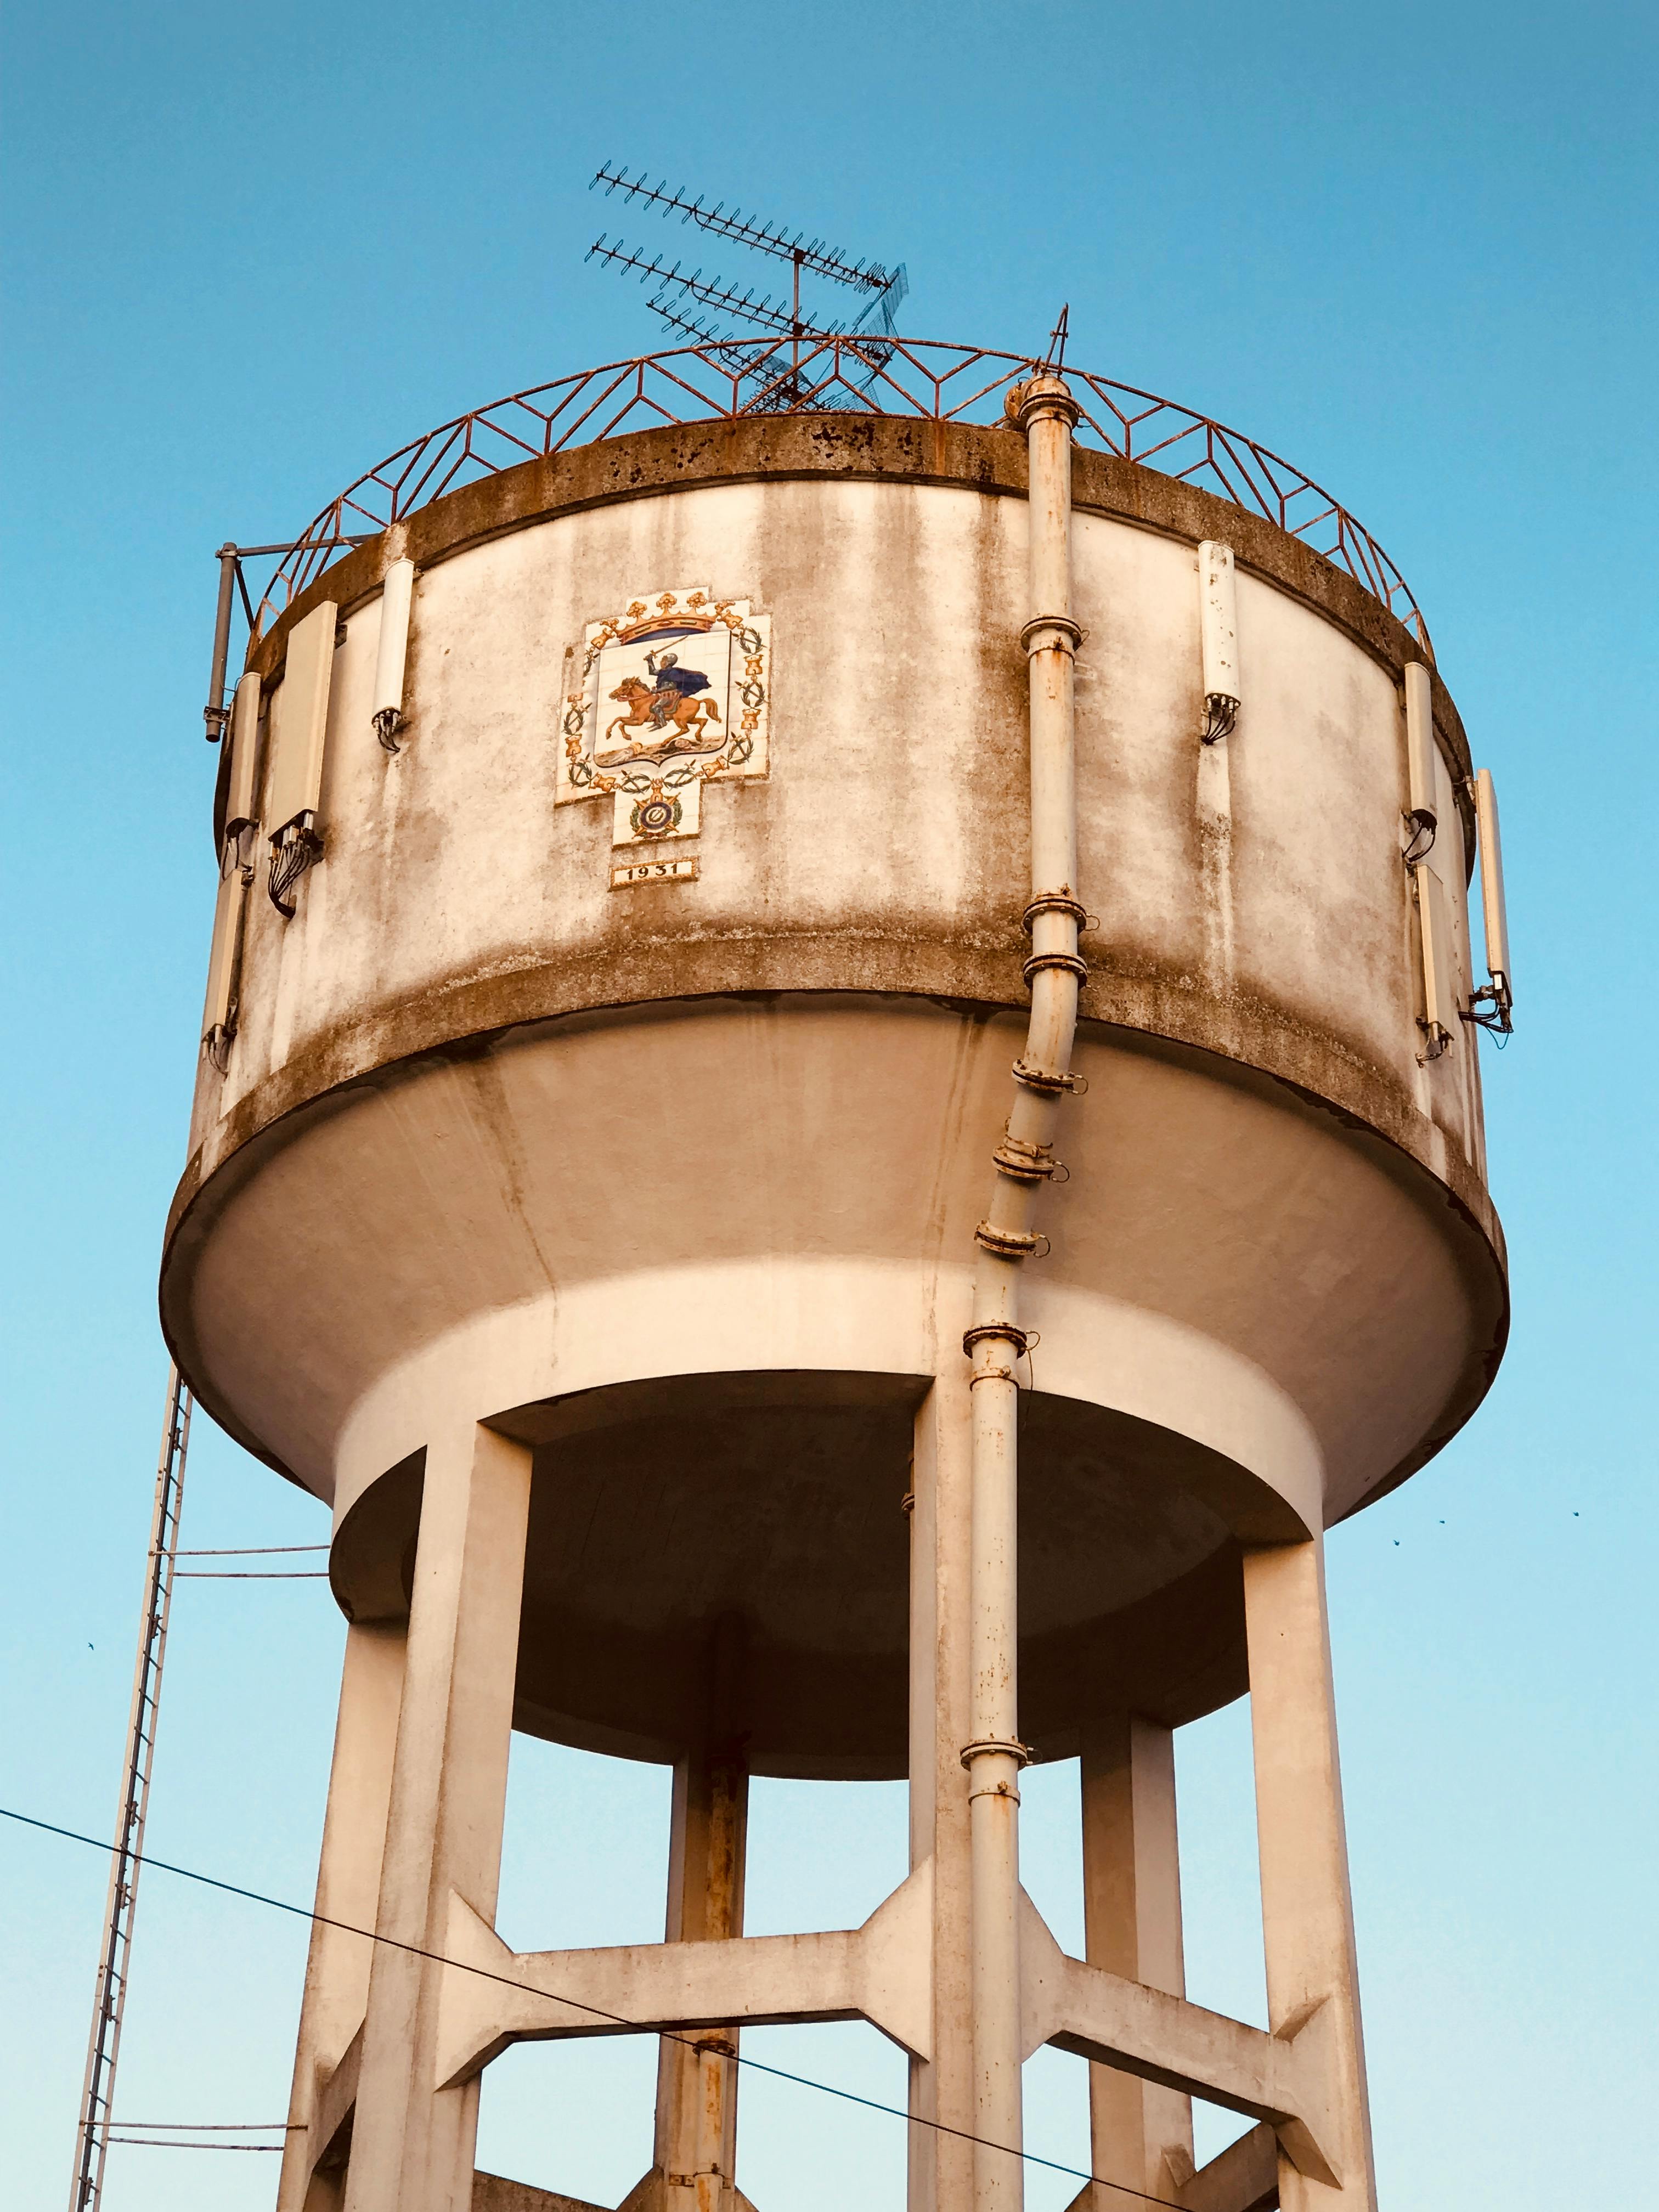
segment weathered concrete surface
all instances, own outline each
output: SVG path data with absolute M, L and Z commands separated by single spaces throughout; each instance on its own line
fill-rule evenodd
M 475 2170 L 471 2202 L 471 2212 L 605 2212 L 605 2209 L 558 2192 L 543 2190 L 525 2183 Z
M 1173 1734 L 1137 1712 L 1097 1713 L 1083 1732 L 1080 1782 L 1086 1963 L 1178 1997 L 1185 1987 Z M 1096 2174 L 1156 2197 L 1170 2197 L 1194 2172 L 1192 2105 L 1179 2093 L 1097 2064 L 1090 2069 L 1092 2166 Z M 1122 2191 L 1096 2186 L 1091 2212 L 1113 2212 Z
M 310 1943 L 277 2201 L 277 2212 L 321 2212 L 313 2172 L 330 2156 L 343 2111 L 327 2117 L 329 2084 L 362 2027 L 368 2001 L 374 1946 L 371 1939 L 346 1931 L 375 1929 L 408 1638 L 403 1623 L 354 1624 L 348 1631 L 334 1749 Z
M 456 1896 L 493 1919 L 499 1875 L 531 1459 L 524 1447 L 463 1420 L 434 1432 L 427 1449 L 423 1503 L 380 1881 L 376 1931 L 357 2077 L 344 2212 L 449 2212 L 473 2171 L 478 2094 L 476 2080 L 447 2086 L 434 2071 L 445 1970 L 438 1966 Z
M 783 1707 L 800 1680 L 834 1682 L 773 1763 L 795 1771 L 828 1710 L 868 1716 L 860 1742 L 820 1738 L 820 1772 L 896 1772 L 903 1760 L 903 1561 L 884 1497 L 902 1482 L 894 1414 L 848 1413 L 839 1455 L 866 1487 L 836 1489 L 822 1393 L 841 1376 L 936 1374 L 1018 1042 L 1024 887 L 1024 441 L 994 430 L 789 422 L 625 439 L 465 489 L 343 562 L 319 865 L 290 925 L 252 900 L 239 1032 L 224 1078 L 205 1065 L 163 1273 L 164 1326 L 199 1398 L 235 1436 L 337 1505 L 340 1596 L 363 1618 L 395 1609 L 411 1504 L 367 1504 L 366 1488 L 418 1452 L 437 1405 L 513 1425 L 537 1405 L 680 1374 L 817 1374 L 795 1412 L 711 1413 L 733 1510 L 721 1528 L 726 1602 L 794 1611 L 769 1675 Z M 1489 1382 L 1506 1327 L 1501 1241 L 1486 1190 L 1474 1042 L 1419 1066 L 1414 926 L 1398 847 L 1405 770 L 1395 681 L 1411 642 L 1373 601 L 1294 540 L 1154 474 L 1080 454 L 1073 476 L 1080 885 L 1096 916 L 1076 1063 L 1094 1087 L 1067 1120 L 1068 1185 L 1050 1194 L 1054 1256 L 1033 1273 L 1031 1319 L 1044 1340 L 1023 1410 L 1056 1511 L 1029 1516 L 1024 1662 L 1030 1733 L 1049 1751 L 1076 1745 L 1065 1688 L 1091 1653 L 1130 1703 L 1173 1724 L 1241 1686 L 1237 1606 L 1206 1609 L 1200 1587 L 1228 1545 L 1332 1520 L 1411 1470 L 1464 1420 Z M 774 622 L 770 779 L 708 793 L 697 881 L 611 893 L 605 807 L 552 805 L 563 651 L 596 611 L 669 577 L 750 595 Z M 680 1717 L 632 1690 L 679 1631 L 673 1591 L 648 1610 L 589 1556 L 574 1609 L 556 1496 L 582 1484 L 617 1527 L 694 1480 L 696 1408 L 683 1397 L 641 1459 L 638 1407 L 543 1467 L 526 1604 L 521 1717 L 597 1747 L 673 1755 Z M 1196 538 L 1227 535 L 1237 549 L 1244 707 L 1237 734 L 1199 757 Z M 401 754 L 390 759 L 368 726 L 384 561 L 406 550 L 419 562 Z M 816 1590 L 725 1534 L 765 1525 L 768 1462 L 789 1468 L 769 1510 L 840 1563 Z M 1463 879 L 1462 732 L 1437 684 L 1447 881 Z M 255 652 L 280 721 L 284 622 Z M 1059 1597 L 1073 1571 L 1094 1577 L 1091 1606 Z M 848 1175 L 845 1134 L 880 1132 Z
M 973 2125 L 969 1954 L 975 1913 L 963 1756 L 985 1763 L 972 1692 L 967 1326 L 974 1229 L 1024 1030 L 1020 911 L 1029 888 L 1024 447 L 998 432 L 793 421 L 626 440 L 470 489 L 343 562 L 295 609 L 340 607 L 316 866 L 289 926 L 253 899 L 228 1066 L 204 1066 L 163 1270 L 164 1324 L 200 1401 L 270 1462 L 335 1503 L 334 1589 L 361 1632 L 408 1644 L 386 1812 L 385 1729 L 349 1693 L 341 1741 L 373 1741 L 342 1799 L 324 1884 L 377 1890 L 380 1933 L 502 1971 L 519 1990 L 384 1946 L 362 1992 L 331 1951 L 312 1978 L 295 2103 L 323 2159 L 305 2212 L 333 2212 L 347 2128 L 346 2212 L 450 2212 L 471 2192 L 477 2069 L 518 2035 L 613 2031 L 817 2016 L 872 2018 L 909 2051 L 917 2117 Z M 1064 1149 L 1072 1179 L 1044 1193 L 1053 1250 L 1023 1292 L 1018 1407 L 1020 1626 L 994 1756 L 1072 1751 L 1115 1711 L 1157 1735 L 1243 1689 L 1249 1632 L 1272 2033 L 1182 2001 L 1169 1790 L 1092 1754 L 1091 1960 L 1066 1960 L 1031 1911 L 1012 1930 L 990 1997 L 1022 1987 L 1023 2031 L 1132 2078 L 1119 2137 L 1153 2189 L 1261 2191 L 1261 2139 L 1188 2181 L 1182 2100 L 1205 2094 L 1269 2122 L 1291 2212 L 1372 2202 L 1318 1543 L 1323 1527 L 1411 1471 L 1468 1417 L 1503 1348 L 1507 1285 L 1486 1172 L 1474 1038 L 1421 1061 L 1419 935 L 1401 861 L 1403 631 L 1303 545 L 1164 478 L 1084 458 L 1073 477 L 1079 890 L 1093 916 Z M 911 1774 L 912 1878 L 862 1931 L 746 1942 L 733 1907 L 706 1938 L 611 1954 L 507 1954 L 491 1929 L 508 1725 L 650 1758 L 710 1752 L 708 1701 L 686 1658 L 720 1620 L 741 1620 L 750 1660 L 725 1722 L 747 1772 Z M 554 804 L 565 647 L 633 593 L 697 584 L 753 603 L 771 624 L 769 778 L 708 789 L 695 879 L 613 893 L 607 810 Z M 733 2200 L 726 2052 L 674 2073 L 654 2168 L 629 2203 L 720 2212 Z M 1243 713 L 1223 746 L 1199 748 L 1198 538 L 1237 550 Z M 1454 984 L 1468 991 L 1467 746 L 1437 678 L 1438 872 L 1451 890 Z M 385 562 L 420 562 L 398 755 L 368 727 Z M 909 2184 L 916 2212 L 957 2212 L 981 2185 L 959 2139 L 915 2129 Z M 281 732 L 286 621 L 254 653 Z M 702 1877 L 682 1850 L 683 1904 L 715 1896 L 714 1792 Z
M 1281 2133 L 1279 2191 L 1285 2212 L 1376 2212 L 1376 2197 L 1325 1595 L 1322 1536 L 1304 1541 L 1246 1550 L 1243 1578 L 1248 1630 L 1258 1844 L 1269 2023 L 1276 2037 L 1298 2039 L 1320 2026 L 1328 2047 L 1324 2077 L 1331 2120 L 1327 2154 L 1334 2172 L 1321 2175 Z

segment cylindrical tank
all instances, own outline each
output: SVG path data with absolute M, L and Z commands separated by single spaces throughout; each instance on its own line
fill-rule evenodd
M 675 1834 L 726 1835 L 668 1931 L 741 1929 L 742 1772 L 849 1778 L 902 1774 L 908 1762 L 917 1864 L 936 1863 L 933 2084 L 912 2108 L 975 2124 L 946 2028 L 952 1912 L 966 1924 L 966 1553 L 918 1442 L 926 1404 L 962 1403 L 989 1166 L 1024 1042 L 1032 952 L 1027 650 L 1073 653 L 1077 904 L 1086 965 L 1058 1150 L 1018 1327 L 1018 1742 L 967 1745 L 1040 1759 L 1083 1753 L 1090 1867 L 1169 1798 L 1168 1731 L 1267 1681 L 1256 1700 L 1274 2053 L 1289 2050 L 1323 1991 L 1347 2051 L 1341 2202 L 1369 2204 L 1318 1535 L 1411 1473 L 1467 1420 L 1491 1380 L 1504 1336 L 1506 1280 L 1486 1188 L 1467 891 L 1474 783 L 1458 716 L 1421 638 L 1303 540 L 1190 483 L 1079 446 L 1071 454 L 1071 518 L 1027 501 L 1030 447 L 1015 423 L 796 411 L 704 422 L 545 454 L 449 493 L 358 544 L 313 580 L 250 646 L 216 836 L 225 859 L 191 1154 L 167 1228 L 164 1325 L 199 1401 L 252 1451 L 333 1505 L 334 1588 L 359 1626 L 417 1619 L 441 1539 L 422 1522 L 428 1453 L 458 1422 L 509 1440 L 530 1472 L 512 1724 L 570 1744 L 649 1759 L 702 1760 Z M 1183 2056 L 1182 2023 L 1114 2041 L 1026 1987 L 1024 2032 L 1261 2118 L 1288 2205 L 1332 2171 L 1317 2099 L 1240 2087 Z M 1191 2174 L 1170 2087 L 1097 2097 L 1097 2159 L 1167 2192 Z M 351 2003 L 337 2002 L 333 2068 L 295 2086 L 313 2164 L 348 2109 Z M 1274 1946 L 1309 1880 L 1332 1902 L 1313 1984 Z M 360 2172 L 403 2170 L 346 2204 L 421 2203 L 386 2119 Z M 912 2204 L 966 2204 L 948 2163 L 912 2165 Z M 1114 1970 L 1179 1996 L 1178 1900 L 1173 1960 Z M 677 2203 L 666 2086 L 659 2101 L 659 2182 Z M 398 1923 L 428 1947 L 462 1939 L 439 1918 Z M 1015 2202 L 976 2166 L 981 2212 Z M 1028 604 L 1051 570 L 1070 610 Z
M 204 1057 L 162 1278 L 167 1334 L 201 1401 L 246 1446 L 336 1506 L 341 1600 L 373 1607 L 407 1569 L 424 1408 L 457 1397 L 542 1446 L 527 1586 L 520 1724 L 580 1744 L 664 1757 L 680 1734 L 674 1650 L 686 1626 L 734 1607 L 747 1617 L 761 1699 L 750 1718 L 757 1771 L 875 1776 L 903 1770 L 907 1461 L 913 1403 L 960 1327 L 983 1182 L 1023 1031 L 1024 781 L 1024 443 L 1006 430 L 829 416 L 647 432 L 520 468 L 450 495 L 340 560 L 252 648 L 278 726 L 287 641 L 315 605 L 338 609 L 318 817 L 324 850 L 285 921 L 257 884 L 247 904 L 237 1036 L 223 1075 Z M 1029 1310 L 1039 1337 L 1022 1403 L 1022 1680 L 1027 1734 L 1047 1753 L 1075 1747 L 1074 1691 L 1105 1672 L 1173 1723 L 1244 1686 L 1226 1554 L 1241 1533 L 1343 1516 L 1412 1471 L 1465 1420 L 1490 1380 L 1505 1324 L 1503 1247 L 1486 1186 L 1474 1040 L 1425 1062 L 1411 885 L 1401 854 L 1408 787 L 1401 683 L 1422 649 L 1366 592 L 1285 532 L 1179 483 L 1079 448 L 1073 483 L 1079 870 L 1090 922 L 1074 1104 Z M 706 779 L 698 835 L 613 845 L 613 798 L 560 804 L 573 668 L 592 629 L 667 592 L 738 603 L 767 617 L 766 774 Z M 1199 544 L 1234 546 L 1244 705 L 1224 750 L 1203 746 Z M 1466 980 L 1469 758 L 1459 717 L 1435 678 L 1441 867 Z M 384 576 L 403 557 L 417 565 L 400 751 L 385 750 L 370 723 Z M 687 872 L 613 883 L 613 870 L 666 859 Z

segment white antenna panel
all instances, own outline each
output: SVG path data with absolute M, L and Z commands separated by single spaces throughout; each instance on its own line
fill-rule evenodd
M 273 702 L 270 729 L 272 752 L 266 823 L 272 836 L 318 811 L 337 616 L 336 604 L 325 601 L 297 624 L 289 636 L 283 681 Z
M 1203 689 L 1206 713 L 1204 736 L 1208 742 L 1231 731 L 1242 698 L 1237 637 L 1236 573 L 1232 549 L 1224 544 L 1206 540 L 1199 545 Z
M 211 1042 L 216 1033 L 229 1033 L 241 918 L 246 887 L 243 868 L 232 851 L 221 877 L 216 906 L 203 1027 L 204 1042 Z
M 1498 803 L 1493 780 L 1488 769 L 1478 771 L 1475 793 L 1484 929 L 1487 968 L 1495 979 L 1500 979 L 1506 988 L 1510 985 L 1511 976 Z
M 371 717 L 383 744 L 393 750 L 389 740 L 402 722 L 404 676 L 415 571 L 414 562 L 405 557 L 392 563 L 386 572 L 384 583 Z
M 1409 800 L 1408 810 L 1412 821 L 1420 828 L 1433 829 L 1437 823 L 1438 805 L 1436 744 L 1434 737 L 1431 679 L 1427 665 L 1420 661 L 1407 663 L 1404 672 Z
M 257 781 L 258 725 L 261 704 L 261 678 L 252 671 L 242 677 L 236 688 L 230 719 L 231 769 L 225 827 L 226 836 L 232 837 L 257 821 Z
M 1428 1038 L 1426 1058 L 1434 1059 L 1443 1054 L 1457 1036 L 1460 1019 L 1455 982 L 1450 908 L 1442 880 L 1433 867 L 1419 861 L 1413 869 L 1418 894 L 1425 987 L 1424 1028 Z

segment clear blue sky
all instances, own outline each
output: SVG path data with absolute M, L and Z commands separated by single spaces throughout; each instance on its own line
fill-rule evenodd
M 1331 1579 L 1367 2027 L 1384 2203 L 1417 2212 L 1510 2212 L 1642 2200 L 1654 2067 L 1654 1200 L 1655 445 L 1656 21 L 1650 5 L 1025 6 L 569 7 L 118 8 L 66 0 L 10 11 L 5 35 L 4 683 L 8 1302 L 0 1802 L 99 1834 L 110 1831 L 165 1366 L 153 1313 L 158 1235 L 181 1157 L 212 896 L 201 720 L 216 544 L 287 536 L 381 453 L 469 404 L 654 343 L 640 293 L 580 259 L 613 212 L 583 190 L 601 157 L 641 162 L 909 268 L 908 331 L 1029 349 L 1070 299 L 1074 358 L 1236 422 L 1328 483 L 1389 548 L 1429 613 L 1443 672 L 1504 796 L 1521 1032 L 1487 1070 L 1492 1182 L 1511 1239 L 1516 1326 L 1500 1382 L 1472 1430 L 1403 1492 L 1334 1537 Z M 213 1584 L 178 1599 L 150 1840 L 158 1852 L 297 1900 L 312 1883 L 342 1631 L 319 1583 Z M 297 1925 L 153 1875 L 144 1884 L 120 2104 L 138 2120 L 280 2118 L 303 1953 Z M 106 1869 L 93 1854 L 0 1825 L 0 2195 L 21 2209 L 64 2197 Z M 526 1945 L 659 1934 L 665 1796 L 661 1775 L 524 1745 L 515 1758 L 503 1929 Z M 488 2079 L 482 2162 L 613 2205 L 647 2162 L 650 2051 L 623 2044 L 514 2053 Z M 903 1853 L 899 1792 L 764 1787 L 756 1796 L 752 1928 L 844 1924 L 890 1886 Z M 1243 1709 L 1187 1732 L 1181 1753 L 1194 1995 L 1260 2016 Z M 748 2081 L 743 2184 L 763 2212 L 900 2203 L 902 2130 L 805 2092 Z M 325 1516 L 202 1425 L 191 1463 L 187 1543 L 317 1541 Z M 130 2150 L 112 2154 L 111 2212 L 239 2212 L 270 2203 L 274 2160 Z M 1030 1885 L 1075 1941 L 1074 1773 L 1034 1776 L 1027 1826 Z M 848 2028 L 757 2035 L 753 2052 L 890 2096 L 901 2069 L 871 2033 Z M 1032 2066 L 1029 2144 L 1066 2160 L 1084 2153 L 1081 2064 L 1050 2053 Z M 1073 2185 L 1034 2179 L 1035 2212 L 1060 2212 Z

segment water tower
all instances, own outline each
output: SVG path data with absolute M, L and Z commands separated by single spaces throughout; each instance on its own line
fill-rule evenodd
M 167 1339 L 196 1397 L 252 1452 L 333 1506 L 332 1586 L 349 1625 L 318 1909 L 389 1941 L 314 1930 L 279 2200 L 283 2212 L 455 2212 L 507 2200 L 473 2165 L 479 2075 L 517 2039 L 660 2033 L 655 2154 L 630 2212 L 734 2212 L 735 2055 L 744 2023 L 865 2018 L 909 2054 L 911 2212 L 1012 2212 L 1021 2201 L 1020 2064 L 1046 2042 L 1089 2062 L 1098 2212 L 1148 2197 L 1224 2212 L 1375 2203 L 1321 1560 L 1323 1532 L 1421 1466 L 1479 1404 L 1505 1336 L 1504 1252 L 1486 1184 L 1475 1025 L 1508 1023 L 1494 811 L 1411 597 L 1373 539 L 1304 476 L 1234 432 L 1083 371 L 960 348 L 796 337 L 785 348 L 697 347 L 569 379 L 450 423 L 374 471 L 317 519 L 261 612 L 229 716 L 215 830 L 223 866 L 189 1162 L 170 1215 L 161 1291 Z M 492 1929 L 511 1729 L 673 1766 L 671 1873 L 663 1945 L 512 1955 Z M 1270 2033 L 1184 1999 L 1171 1731 L 1251 1692 Z M 861 1929 L 763 1940 L 743 1936 L 746 1790 L 751 1775 L 908 1778 L 912 1873 Z M 1029 1760 L 1081 1756 L 1087 1957 L 1066 1956 L 1018 1884 L 1019 1774 Z M 1257 2124 L 1194 2176 L 1194 2094 Z M 1465 898 L 1481 822 L 1490 978 L 1476 984 Z

